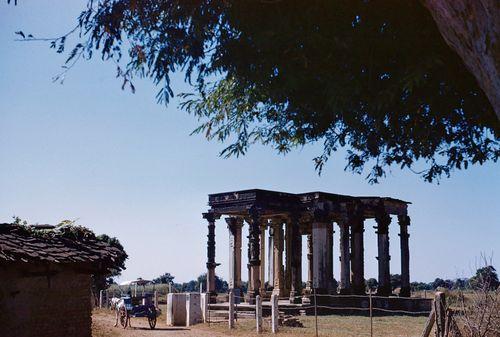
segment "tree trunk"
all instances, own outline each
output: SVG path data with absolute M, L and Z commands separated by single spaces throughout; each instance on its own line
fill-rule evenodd
M 500 119 L 500 0 L 421 0 L 424 6 L 429 10 L 446 42 L 461 58 L 469 70 L 475 77 L 488 98 L 498 118 Z

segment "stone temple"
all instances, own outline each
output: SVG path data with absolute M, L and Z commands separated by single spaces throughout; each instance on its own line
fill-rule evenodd
M 246 299 L 250 304 L 254 303 L 256 295 L 267 296 L 272 292 L 282 298 L 289 298 L 291 304 L 301 302 L 301 295 L 311 293 L 314 288 L 317 294 L 337 294 L 364 295 L 366 291 L 364 269 L 364 220 L 375 219 L 378 245 L 378 296 L 391 296 L 389 241 L 389 229 L 391 222 L 391 215 L 396 216 L 399 229 L 401 260 L 401 284 L 400 297 L 410 297 L 409 239 L 408 228 L 410 221 L 407 210 L 409 202 L 387 197 L 358 197 L 320 192 L 293 194 L 257 189 L 209 194 L 209 210 L 202 215 L 208 222 L 207 260 L 207 291 L 210 295 L 210 302 L 215 301 L 215 270 L 218 265 L 215 259 L 215 232 L 216 220 L 224 216 L 229 231 L 230 249 L 229 267 L 230 271 L 229 285 L 236 296 L 242 296 L 241 283 L 242 226 L 248 224 L 248 288 Z M 307 279 L 305 290 L 302 281 L 302 235 L 307 235 Z M 340 279 L 337 287 L 333 277 L 333 249 L 340 249 Z M 268 281 L 266 290 L 266 247 L 262 243 L 268 234 L 269 249 L 267 255 Z M 338 229 L 339 239 L 338 248 L 334 248 L 333 235 L 334 230 Z

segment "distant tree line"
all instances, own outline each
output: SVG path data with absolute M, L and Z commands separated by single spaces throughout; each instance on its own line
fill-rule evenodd
M 486 285 L 489 289 L 493 290 L 497 289 L 500 285 L 499 279 L 496 270 L 493 266 L 489 265 L 478 269 L 475 274 L 475 275 L 469 278 L 457 278 L 452 280 L 437 278 L 433 281 L 429 283 L 417 282 L 412 282 L 411 284 L 412 290 L 416 291 L 421 290 L 434 290 L 438 288 L 466 290 L 464 289 L 474 289 Z
M 487 285 L 489 289 L 493 290 L 498 288 L 500 285 L 499 279 L 496 270 L 493 266 L 489 265 L 478 269 L 477 270 L 475 275 L 469 278 L 465 278 L 447 279 L 437 278 L 433 281 L 428 283 L 422 282 L 413 282 L 410 284 L 412 291 L 435 290 L 438 288 L 443 288 L 453 290 L 460 290 L 473 289 Z M 391 274 L 391 286 L 393 290 L 401 287 L 401 275 L 397 274 Z M 371 278 L 365 281 L 368 289 L 375 290 L 378 285 L 378 280 Z
M 195 279 L 191 280 L 187 282 L 179 283 L 174 282 L 175 276 L 167 272 L 152 280 L 156 284 L 172 284 L 173 289 L 178 292 L 200 292 L 200 284 L 203 288 L 203 290 L 206 290 L 206 280 L 207 278 L 206 273 L 200 275 Z M 216 275 L 215 280 L 215 286 L 217 292 L 227 292 L 229 288 L 228 283 L 220 277 Z M 245 289 L 246 291 L 246 282 L 244 282 Z
M 439 288 L 443 288 L 453 290 L 460 290 L 473 289 L 479 287 L 483 287 L 486 283 L 491 290 L 497 289 L 500 285 L 499 278 L 495 268 L 490 265 L 478 269 L 473 277 L 467 278 L 445 279 L 437 278 L 433 281 L 428 283 L 422 282 L 412 282 L 411 287 L 412 291 L 435 290 Z M 154 279 L 153 282 L 157 284 L 172 284 L 172 287 L 178 292 L 199 292 L 201 284 L 206 291 L 206 273 L 199 275 L 197 278 L 187 282 L 179 283 L 174 282 L 175 277 L 171 274 L 167 272 Z M 216 291 L 220 293 L 227 292 L 229 288 L 227 281 L 216 275 Z M 401 274 L 391 274 L 391 286 L 393 291 L 401 287 Z M 374 278 L 370 278 L 365 281 L 367 289 L 372 290 L 376 290 L 379 282 Z M 247 282 L 242 282 L 243 291 L 246 292 L 247 288 Z M 336 279 L 333 283 L 337 284 Z M 305 288 L 305 283 L 302 284 Z

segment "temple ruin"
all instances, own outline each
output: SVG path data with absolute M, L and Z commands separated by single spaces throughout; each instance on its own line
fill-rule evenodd
M 364 220 L 375 219 L 378 245 L 378 296 L 391 296 L 389 240 L 389 229 L 391 222 L 391 215 L 397 216 L 399 230 L 401 257 L 401 284 L 400 297 L 410 297 L 409 237 L 408 230 L 410 219 L 407 213 L 408 202 L 392 198 L 382 197 L 358 197 L 320 192 L 295 194 L 255 189 L 209 195 L 209 210 L 202 215 L 208 222 L 207 260 L 207 290 L 215 300 L 215 270 L 218 265 L 215 259 L 215 232 L 216 220 L 224 216 L 229 231 L 230 249 L 229 267 L 230 271 L 229 286 L 237 296 L 241 296 L 242 242 L 243 225 L 248 223 L 248 288 L 246 299 L 250 304 L 254 302 L 256 295 L 266 296 L 270 293 L 290 299 L 290 303 L 300 303 L 302 293 L 311 293 L 313 288 L 319 294 L 345 294 L 364 295 L 366 290 L 364 271 Z M 302 235 L 307 235 L 307 280 L 305 289 L 302 289 Z M 333 249 L 340 249 L 340 278 L 337 289 L 333 276 Z M 266 264 L 266 246 L 261 244 L 267 234 L 269 243 L 267 255 L 268 277 L 268 290 L 265 286 Z M 338 230 L 339 244 L 333 242 L 333 230 Z

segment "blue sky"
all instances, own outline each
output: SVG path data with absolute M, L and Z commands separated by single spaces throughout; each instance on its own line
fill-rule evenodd
M 79 63 L 68 75 L 63 85 L 52 83 L 51 78 L 59 72 L 64 58 L 48 48 L 48 43 L 14 42 L 14 32 L 20 30 L 40 36 L 56 36 L 71 29 L 85 1 L 21 0 L 18 6 L 7 5 L 5 0 L 0 2 L 0 159 L 0 222 L 9 222 L 14 214 L 30 222 L 56 223 L 63 219 L 78 219 L 78 223 L 90 227 L 97 233 L 107 233 L 120 239 L 130 256 L 122 279 L 150 278 L 167 271 L 176 276 L 176 281 L 188 281 L 203 272 L 206 256 L 206 225 L 200 214 L 207 209 L 207 194 L 238 189 L 257 188 L 295 192 L 319 190 L 345 194 L 390 196 L 411 201 L 409 212 L 413 222 L 410 228 L 411 272 L 413 280 L 431 281 L 436 277 L 453 278 L 471 275 L 482 253 L 491 258 L 498 269 L 500 249 L 500 224 L 498 218 L 500 179 L 498 164 L 490 164 L 455 173 L 439 185 L 426 183 L 416 175 L 396 169 L 378 185 L 369 185 L 363 177 L 342 171 L 345 164 L 342 153 L 332 157 L 321 177 L 315 173 L 312 158 L 321 152 L 321 145 L 305 147 L 283 157 L 269 148 L 255 146 L 245 157 L 226 160 L 217 156 L 223 145 L 205 140 L 201 135 L 189 136 L 197 124 L 195 118 L 180 110 L 175 100 L 166 108 L 155 103 L 156 88 L 148 81 L 136 81 L 137 94 L 121 90 L 121 82 L 116 79 L 114 66 L 99 59 Z M 220 221 L 216 229 L 218 273 L 227 279 L 228 236 L 225 221 Z M 365 249 L 366 277 L 376 277 L 376 238 L 371 221 L 366 224 Z M 399 240 L 394 225 L 391 232 L 391 272 L 399 272 Z M 180 75 L 174 77 L 173 86 L 177 93 L 188 89 Z M 338 262 L 334 267 L 338 279 Z M 338 257 L 338 241 L 334 254 Z

